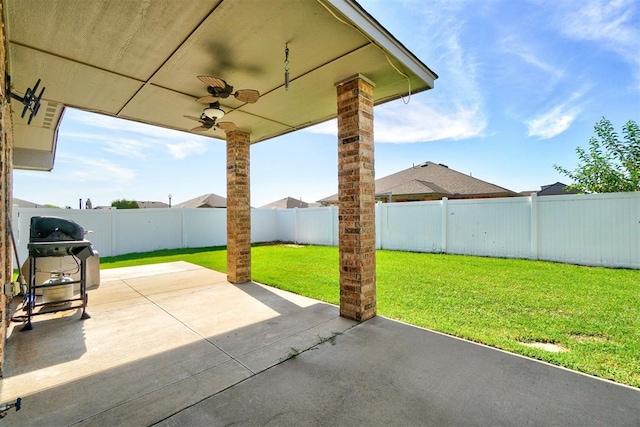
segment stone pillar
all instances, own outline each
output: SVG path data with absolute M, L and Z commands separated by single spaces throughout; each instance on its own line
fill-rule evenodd
M 250 171 L 249 167 L 250 151 L 250 134 L 239 130 L 227 132 L 227 278 L 230 283 L 243 283 L 251 281 L 251 219 L 250 196 Z
M 356 75 L 337 84 L 338 122 L 339 240 L 340 280 L 340 315 L 353 320 L 364 321 L 376 315 L 376 295 L 375 198 L 373 120 L 373 83 L 361 75 Z
M 13 159 L 13 134 L 11 118 L 11 106 L 6 98 L 5 87 L 6 53 L 5 48 L 5 27 L 3 17 L 4 2 L 0 1 L 0 103 L 0 160 L 0 285 L 11 282 L 13 270 L 12 257 L 12 245 L 7 224 L 7 216 L 11 217 L 12 207 L 12 181 Z M 9 320 L 8 300 L 0 288 L 0 375 L 2 374 L 4 363 L 4 352 L 6 337 L 6 330 Z

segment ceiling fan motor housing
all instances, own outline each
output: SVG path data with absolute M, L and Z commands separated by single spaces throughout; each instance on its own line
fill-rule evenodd
M 208 87 L 207 90 L 211 95 L 223 98 L 226 98 L 233 93 L 233 86 L 228 85 L 225 81 L 226 86 L 223 88 L 211 86 Z

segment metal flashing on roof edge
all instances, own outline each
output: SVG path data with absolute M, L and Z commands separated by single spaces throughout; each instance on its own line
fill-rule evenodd
M 354 0 L 317 0 L 321 3 L 328 3 L 349 19 L 367 35 L 371 40 L 375 40 L 379 43 L 381 48 L 387 51 L 399 59 L 403 63 L 413 65 L 412 70 L 429 85 L 432 90 L 434 86 L 434 82 L 439 76 L 413 54 L 372 16 L 365 10 Z

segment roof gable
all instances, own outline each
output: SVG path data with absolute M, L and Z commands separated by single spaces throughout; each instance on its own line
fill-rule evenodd
M 425 183 L 424 185 L 432 191 L 426 191 L 448 195 L 487 195 L 505 193 L 516 194 L 509 190 L 504 188 L 473 177 L 454 170 L 444 165 L 428 161 L 388 176 L 376 180 L 376 193 L 385 193 L 390 191 L 395 194 L 394 188 L 412 181 L 417 181 Z M 420 189 L 416 186 L 416 192 L 407 194 L 418 193 Z
M 375 186 L 376 196 L 394 196 L 425 195 L 429 194 L 441 197 L 463 197 L 504 196 L 517 196 L 515 192 L 454 170 L 444 165 L 429 161 L 375 180 Z M 337 201 L 339 195 L 335 194 L 319 201 L 328 202 Z
M 537 196 L 561 195 L 570 194 L 579 194 L 579 192 L 575 190 L 568 189 L 568 187 L 565 183 L 557 182 L 554 184 L 541 186 L 541 190 L 537 192 Z
M 226 208 L 227 204 L 227 200 L 223 197 L 212 193 L 208 193 L 173 206 L 175 208 Z
M 310 207 L 308 203 L 301 200 L 302 199 L 297 199 L 290 197 L 285 197 L 285 198 L 272 202 L 260 207 L 263 208 L 285 208 L 289 209 L 294 208 L 305 208 Z

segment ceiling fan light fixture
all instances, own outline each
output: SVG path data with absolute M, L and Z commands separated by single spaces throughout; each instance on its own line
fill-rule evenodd
M 221 118 L 225 115 L 225 113 L 222 109 L 214 107 L 209 107 L 211 108 L 206 108 L 203 112 L 204 115 L 209 118 L 215 120 L 217 120 Z

